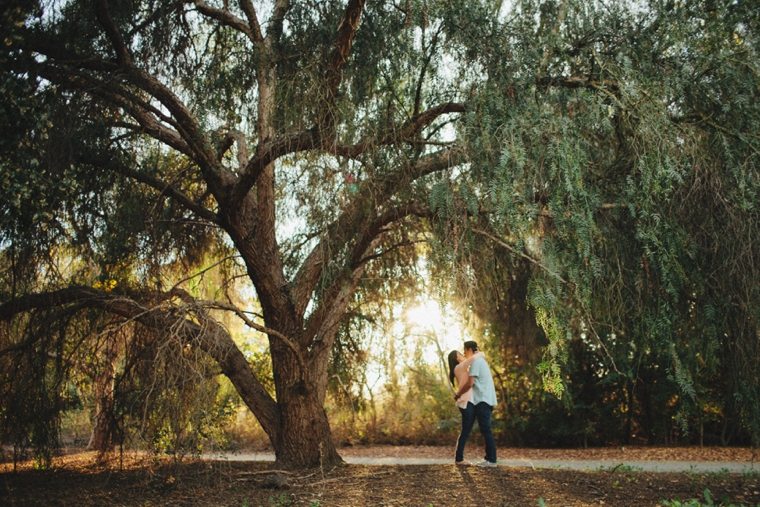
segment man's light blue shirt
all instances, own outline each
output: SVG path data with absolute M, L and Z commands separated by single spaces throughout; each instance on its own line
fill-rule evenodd
M 475 405 L 481 402 L 484 402 L 493 407 L 497 405 L 496 394 L 491 372 L 487 363 L 484 358 L 476 359 L 470 366 L 469 373 L 469 377 L 476 377 L 472 390 L 469 401 Z

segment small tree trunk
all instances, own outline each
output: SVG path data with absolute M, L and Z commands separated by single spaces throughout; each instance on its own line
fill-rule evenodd
M 112 450 L 115 444 L 114 439 L 117 428 L 114 410 L 115 364 L 118 357 L 118 347 L 114 339 L 114 343 L 109 343 L 104 349 L 104 363 L 102 371 L 96 374 L 94 381 L 95 408 L 94 425 L 87 448 L 89 450 L 96 450 L 102 453 Z

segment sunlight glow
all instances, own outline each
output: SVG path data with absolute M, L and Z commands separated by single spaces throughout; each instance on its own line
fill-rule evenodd
M 428 364 L 438 364 L 441 356 L 445 365 L 445 357 L 450 351 L 455 349 L 462 351 L 464 341 L 471 339 L 463 328 L 459 316 L 451 312 L 433 299 L 425 299 L 416 305 L 405 310 L 403 320 L 407 329 L 424 347 L 423 357 Z

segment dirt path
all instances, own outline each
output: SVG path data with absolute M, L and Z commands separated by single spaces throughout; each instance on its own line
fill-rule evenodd
M 554 469 L 598 471 L 615 471 L 678 472 L 709 473 L 760 473 L 760 464 L 751 462 L 713 461 L 690 461 L 656 460 L 649 461 L 633 460 L 623 460 L 619 461 L 609 460 L 527 459 L 498 459 L 498 465 L 508 467 L 523 467 L 535 469 L 549 468 Z M 420 458 L 377 456 L 356 456 L 346 455 L 343 459 L 350 464 L 377 466 L 384 465 L 452 465 L 454 460 L 437 458 Z M 240 454 L 214 455 L 203 456 L 208 459 L 217 459 L 233 461 L 254 461 L 271 462 L 275 460 L 275 455 L 266 453 L 242 453 Z

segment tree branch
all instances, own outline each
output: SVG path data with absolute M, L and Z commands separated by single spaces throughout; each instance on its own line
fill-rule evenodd
M 77 158 L 83 163 L 107 169 L 114 170 L 121 174 L 141 183 L 145 184 L 159 191 L 162 195 L 166 195 L 174 199 L 180 204 L 200 217 L 205 219 L 215 224 L 220 225 L 216 214 L 200 205 L 191 199 L 185 194 L 175 188 L 170 184 L 147 175 L 141 172 L 111 160 L 106 161 L 86 156 L 81 156 Z
M 449 102 L 442 104 L 416 115 L 405 122 L 399 130 L 393 129 L 384 133 L 378 138 L 370 138 L 364 139 L 352 146 L 337 145 L 331 150 L 333 154 L 351 158 L 355 158 L 375 147 L 387 145 L 399 142 L 413 142 L 415 136 L 424 128 L 430 124 L 442 115 L 452 113 L 461 113 L 466 112 L 466 106 L 462 104 Z
M 502 247 L 518 255 L 551 274 L 564 284 L 568 284 L 569 283 L 557 273 L 553 271 L 539 261 L 518 250 L 490 233 L 472 227 L 472 232 L 483 236 L 493 241 Z
M 305 380 L 306 369 L 306 365 L 300 350 L 293 342 L 281 333 L 275 330 L 257 324 L 250 320 L 241 309 L 234 305 L 215 301 L 201 301 L 199 303 L 208 308 L 215 308 L 234 312 L 248 327 L 273 337 L 283 342 L 295 354 L 301 373 L 301 380 Z
M 536 78 L 538 86 L 550 86 L 572 88 L 570 89 L 587 87 L 592 88 L 604 88 L 616 91 L 619 90 L 618 83 L 612 80 L 605 80 L 597 81 L 585 76 L 558 76 L 554 77 L 550 76 L 544 76 Z
M 57 291 L 28 295 L 0 305 L 0 321 L 7 321 L 20 313 L 39 308 L 50 308 L 79 302 L 84 306 L 96 308 L 136 321 L 145 326 L 160 331 L 169 329 L 185 342 L 196 344 L 218 363 L 223 373 L 228 377 L 267 432 L 276 439 L 281 430 L 279 414 L 276 403 L 254 375 L 244 356 L 227 332 L 215 322 L 204 319 L 205 326 L 183 317 L 177 317 L 174 313 L 178 307 L 170 305 L 145 306 L 141 303 L 128 297 L 87 287 L 72 287 Z M 198 304 L 186 292 L 176 289 L 166 293 L 145 293 L 147 300 L 160 303 L 177 296 L 188 304 Z
M 389 210 L 381 215 L 374 221 L 368 227 L 357 242 L 352 253 L 351 264 L 352 270 L 363 264 L 363 258 L 370 244 L 381 234 L 386 231 L 389 225 L 402 219 L 410 215 L 429 218 L 433 216 L 432 212 L 427 208 L 418 202 L 412 202 Z
M 204 139 L 199 122 L 178 96 L 156 78 L 127 61 L 120 65 L 95 58 L 84 58 L 72 53 L 54 40 L 41 40 L 33 39 L 28 48 L 48 57 L 48 61 L 39 67 L 43 75 L 55 83 L 80 89 L 90 94 L 101 93 L 103 98 L 118 107 L 132 106 L 128 111 L 139 122 L 143 121 L 147 132 L 168 145 L 193 158 L 203 170 L 208 182 L 221 191 L 223 187 L 230 183 L 230 179 L 220 172 L 215 153 Z M 144 102 L 138 106 L 129 97 L 123 86 L 119 81 L 123 81 L 141 90 L 154 98 L 164 106 L 175 119 L 167 118 L 163 120 L 174 125 L 183 144 L 171 135 L 172 130 L 168 129 L 169 134 L 165 134 L 159 123 L 144 113 L 147 107 Z M 96 78 L 72 75 L 70 69 L 88 69 L 99 73 L 103 73 L 107 76 Z M 71 82 L 72 76 L 82 80 L 86 80 L 90 87 L 83 87 L 81 83 Z M 107 92 L 116 85 L 120 93 Z M 156 109 L 151 106 L 151 113 L 156 114 Z M 110 83 L 107 78 L 114 79 Z
M 104 29 L 116 53 L 117 59 L 117 63 L 124 65 L 132 65 L 132 58 L 118 29 L 112 19 L 105 0 L 96 0 L 95 5 L 95 12 L 98 21 Z
M 326 76 L 327 80 L 328 99 L 331 103 L 335 95 L 342 80 L 342 72 L 348 59 L 364 5 L 366 0 L 349 0 L 338 29 L 338 39 L 330 60 L 328 64 Z
M 627 208 L 627 203 L 605 203 L 601 204 L 599 209 L 604 210 L 609 210 L 623 208 Z M 538 215 L 544 217 L 553 218 L 555 214 L 553 211 L 549 210 L 542 209 L 538 211 Z
M 425 240 L 417 240 L 415 241 L 407 241 L 396 244 L 378 253 L 366 256 L 361 259 L 358 264 L 361 265 L 365 264 L 370 261 L 384 256 L 391 252 L 403 247 L 428 242 Z
M 270 142 L 260 143 L 254 156 L 250 159 L 233 189 L 232 194 L 232 203 L 240 203 L 256 182 L 261 174 L 268 165 L 283 156 L 292 153 L 313 149 L 319 145 L 319 136 L 315 129 L 303 131 L 277 138 Z
M 240 0 L 240 4 L 241 8 L 248 19 L 248 23 L 255 38 L 261 43 L 263 42 L 263 38 L 260 26 L 256 12 L 251 0 Z
M 327 227 L 326 239 L 321 240 L 307 257 L 292 282 L 291 289 L 297 314 L 302 315 L 319 280 L 325 267 L 331 258 L 329 252 L 336 250 L 330 246 L 345 244 L 348 240 L 347 236 L 357 229 L 364 216 L 352 205 L 333 223 Z M 460 146 L 453 146 L 422 158 L 415 165 L 384 180 L 381 185 L 374 184 L 370 190 L 380 199 L 388 199 L 397 192 L 400 187 L 426 175 L 447 169 L 464 161 L 464 149 Z M 414 209 L 409 209 L 407 214 L 419 214 L 419 216 L 428 216 L 429 211 L 420 211 L 421 205 L 414 203 Z M 386 213 L 398 213 L 401 208 L 397 208 Z M 362 253 L 354 261 L 361 260 Z M 368 190 L 364 187 L 359 194 Z M 381 221 L 374 224 L 379 227 Z
M 232 14 L 228 9 L 218 9 L 210 6 L 201 0 L 194 0 L 194 4 L 200 13 L 244 34 L 256 45 L 263 43 L 263 38 L 253 9 L 253 5 L 249 1 L 241 0 L 241 7 L 246 15 L 249 19 L 248 23 Z M 247 8 L 250 7 L 250 16 Z M 250 22 L 252 18 L 254 22 Z

